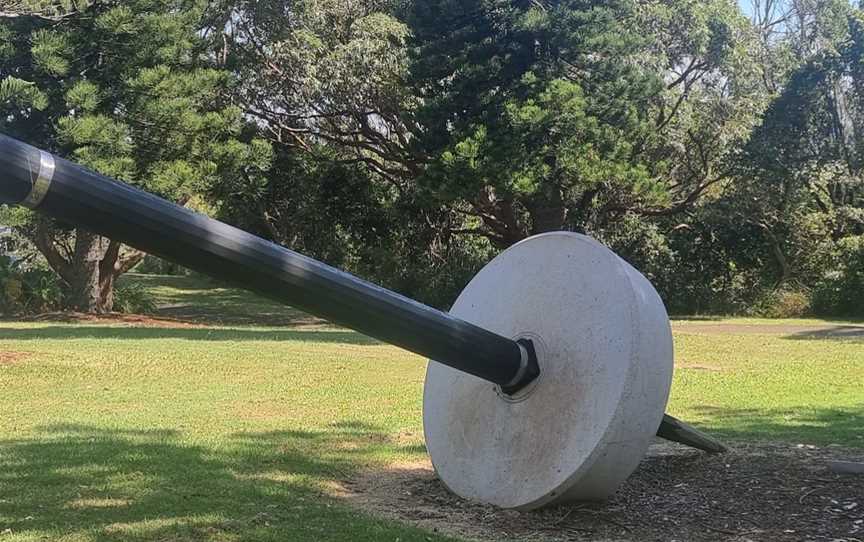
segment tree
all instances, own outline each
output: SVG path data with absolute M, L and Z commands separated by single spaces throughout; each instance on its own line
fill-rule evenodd
M 836 259 L 842 246 L 852 246 L 845 240 L 864 234 L 864 115 L 864 73 L 861 69 L 864 47 L 864 29 L 861 12 L 847 10 L 842 18 L 846 25 L 844 34 L 836 31 L 832 41 L 822 43 L 791 75 L 764 115 L 761 125 L 755 129 L 742 157 L 738 180 L 728 197 L 736 202 L 732 220 L 749 223 L 759 227 L 759 238 L 766 254 L 763 270 L 774 290 L 790 283 L 816 286 L 832 271 L 843 264 Z
M 817 53 L 833 46 L 846 34 L 846 17 L 850 8 L 849 0 L 748 0 L 743 3 L 758 36 L 758 41 L 750 51 L 756 60 L 764 86 L 773 95 L 779 93 L 793 72 Z
M 407 65 L 408 27 L 394 17 L 399 5 L 395 0 L 361 0 L 349 2 L 330 0 L 269 0 L 252 2 L 228 0 L 225 20 L 226 38 L 231 45 L 230 61 L 241 77 L 240 98 L 248 114 L 260 120 L 265 132 L 276 144 L 298 148 L 313 155 L 325 146 L 343 151 L 339 159 L 347 163 L 361 163 L 373 170 L 395 190 L 406 189 L 404 182 L 415 174 L 407 147 L 409 131 L 405 123 L 411 110 L 411 98 L 402 82 Z M 324 159 L 333 160 L 335 156 L 325 153 Z
M 745 136 L 760 108 L 759 97 L 752 94 L 752 78 L 745 51 L 749 38 L 747 22 L 729 2 L 597 2 L 575 1 L 537 2 L 416 2 L 412 25 L 418 45 L 410 77 L 421 103 L 415 116 L 421 128 L 414 134 L 415 147 L 430 162 L 421 179 L 434 195 L 462 204 L 461 211 L 477 218 L 474 228 L 463 230 L 489 236 L 497 246 L 506 246 L 532 233 L 558 229 L 572 229 L 597 233 L 627 215 L 658 216 L 683 212 L 717 183 L 727 179 L 730 154 Z
M 480 235 L 502 248 L 534 232 L 563 228 L 597 232 L 627 213 L 656 214 L 680 212 L 725 176 L 719 164 L 745 133 L 759 106 L 746 77 L 747 20 L 727 1 L 697 2 L 483 1 L 398 3 L 372 0 L 351 3 L 347 9 L 327 0 L 237 2 L 228 28 L 248 85 L 243 100 L 277 143 L 314 152 L 320 142 L 339 151 L 340 160 L 364 163 L 407 205 L 425 207 L 424 215 L 447 217 L 437 225 L 456 235 Z
M 183 204 L 201 207 L 212 186 L 266 167 L 270 157 L 269 145 L 255 138 L 239 107 L 231 103 L 229 90 L 236 81 L 222 65 L 205 19 L 207 3 L 191 0 L 136 0 L 126 2 L 98 1 L 71 12 L 24 11 L 3 13 L 0 23 L 0 130 L 101 172 Z M 133 267 L 144 255 L 117 242 L 34 215 L 21 227 L 70 289 L 72 307 L 87 312 L 104 312 L 112 310 L 115 279 Z
M 244 177 L 243 182 L 232 182 L 219 187 L 218 198 L 222 203 L 216 211 L 220 218 L 251 232 L 341 268 L 350 268 L 356 255 L 356 245 L 387 232 L 391 223 L 381 202 L 387 198 L 375 191 L 381 188 L 369 179 L 370 173 L 360 164 L 344 164 L 336 158 L 321 159 L 334 153 L 326 148 L 317 149 L 314 155 L 299 152 L 287 147 L 276 147 L 272 168 L 264 175 Z

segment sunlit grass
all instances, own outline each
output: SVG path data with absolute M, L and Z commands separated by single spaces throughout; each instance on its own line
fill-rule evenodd
M 670 412 L 724 436 L 735 438 L 783 440 L 816 444 L 837 444 L 864 447 L 864 340 L 811 339 L 794 335 L 754 335 L 680 334 L 676 334 L 676 371 L 669 408 Z

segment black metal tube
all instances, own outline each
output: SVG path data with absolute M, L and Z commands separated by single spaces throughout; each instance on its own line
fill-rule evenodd
M 276 300 L 510 389 L 517 389 L 537 376 L 536 360 L 528 360 L 528 349 L 516 342 L 382 288 L 248 233 L 93 172 L 0 133 L 0 203 L 24 204 L 59 220 L 126 243 L 131 246 Z

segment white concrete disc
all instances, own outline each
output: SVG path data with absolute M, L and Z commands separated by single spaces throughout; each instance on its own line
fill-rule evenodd
M 480 271 L 459 296 L 450 313 L 506 337 L 534 339 L 542 376 L 512 399 L 502 395 L 495 385 L 435 362 L 428 365 L 424 391 L 424 429 L 427 448 L 437 474 L 448 488 L 462 497 L 507 508 L 531 509 L 555 502 L 602 499 L 610 495 L 636 468 L 661 422 L 671 384 L 673 352 L 671 332 L 665 308 L 653 287 L 641 274 L 599 242 L 579 234 L 559 232 L 534 236 L 507 249 Z

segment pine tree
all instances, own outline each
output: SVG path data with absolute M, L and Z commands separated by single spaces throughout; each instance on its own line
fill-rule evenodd
M 216 48 L 221 42 L 210 41 L 205 19 L 207 2 L 192 0 L 136 0 L 119 2 L 78 3 L 79 11 L 46 11 L 46 7 L 5 14 L 0 20 L 0 131 L 184 205 L 202 208 L 212 187 L 268 165 L 271 150 L 245 122 L 240 108 L 231 102 L 229 91 L 236 81 L 222 65 Z M 115 279 L 132 268 L 144 255 L 115 241 L 32 215 L 22 229 L 70 289 L 72 308 L 88 312 L 112 311 Z
M 441 202 L 468 202 L 467 213 L 477 216 L 477 233 L 488 236 L 496 246 L 507 246 L 531 234 L 560 229 L 583 229 L 593 210 L 604 205 L 626 207 L 637 201 L 643 204 L 661 204 L 665 195 L 643 150 L 652 145 L 651 107 L 664 88 L 660 75 L 641 69 L 636 59 L 644 44 L 621 22 L 632 16 L 630 2 L 557 1 L 551 2 L 488 0 L 415 2 L 410 22 L 417 44 L 409 80 L 422 102 L 416 116 L 422 129 L 417 135 L 414 148 L 431 163 L 420 180 Z

